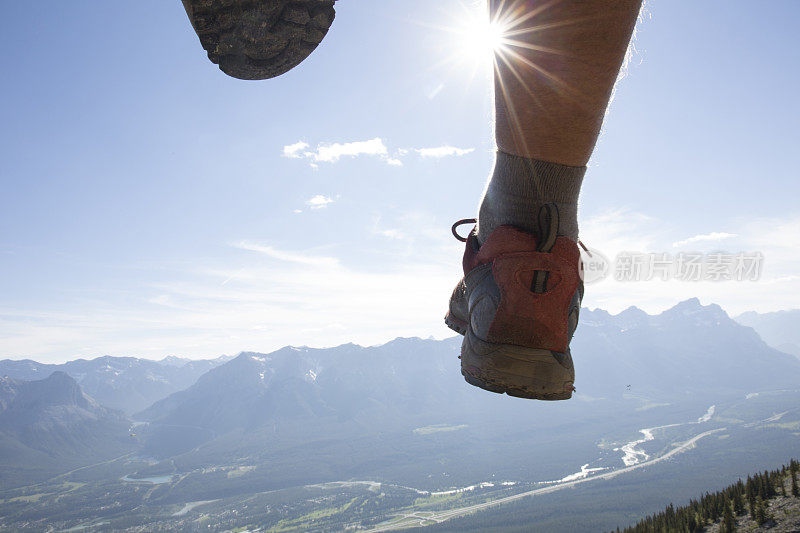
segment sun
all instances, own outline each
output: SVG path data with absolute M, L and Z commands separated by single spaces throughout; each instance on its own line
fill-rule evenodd
M 446 75 L 465 82 L 464 86 L 469 87 L 475 79 L 482 78 L 488 79 L 492 77 L 497 62 L 502 61 L 516 44 L 512 37 L 514 33 L 509 17 L 502 17 L 497 14 L 491 17 L 487 0 L 457 0 L 455 4 L 457 8 L 455 14 L 452 9 L 440 9 L 441 20 L 445 20 L 449 23 L 444 25 L 419 22 L 420 26 L 436 30 L 434 60 L 431 65 L 431 70 L 447 70 Z
M 487 55 L 491 56 L 500 51 L 504 45 L 504 30 L 500 23 L 490 20 L 485 16 L 473 16 L 464 22 L 457 35 L 462 53 L 468 56 L 478 57 L 482 55 Z

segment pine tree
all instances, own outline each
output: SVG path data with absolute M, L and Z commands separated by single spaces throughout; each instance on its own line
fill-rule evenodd
M 736 529 L 735 525 L 735 521 L 733 513 L 731 509 L 731 502 L 726 501 L 724 505 L 723 519 L 721 526 L 721 533 L 733 533 Z
M 753 518 L 759 525 L 763 524 L 766 520 L 763 510 L 763 502 L 760 497 L 757 497 L 754 506 L 754 514 Z
M 798 489 L 798 484 L 797 479 L 796 472 L 793 468 L 791 471 L 791 492 L 793 497 L 797 497 L 800 496 L 800 492 Z
M 710 503 L 711 507 L 711 511 L 710 518 L 713 523 L 720 519 L 722 510 L 716 497 L 713 497 L 707 493 L 706 493 Z
M 634 526 L 623 529 L 623 533 L 701 533 L 709 522 L 715 522 L 721 516 L 720 531 L 734 531 L 736 524 L 736 517 L 750 513 L 751 517 L 761 525 L 774 521 L 769 509 L 768 495 L 778 495 L 777 485 L 781 485 L 780 493 L 788 493 L 785 475 L 791 473 L 792 492 L 797 495 L 800 464 L 793 459 L 787 467 L 748 476 L 746 483 L 740 479 L 734 484 L 712 494 L 707 492 L 698 499 L 691 499 L 688 505 L 678 508 L 671 504 L 667 506 L 659 513 L 646 517 Z
M 741 492 L 737 491 L 734 496 L 733 502 L 734 510 L 735 514 L 738 516 L 746 514 L 746 510 L 744 500 Z
M 755 520 L 759 526 L 763 525 L 771 519 L 771 518 L 768 512 L 767 506 L 764 500 L 757 496 L 756 505 L 756 513 Z
M 698 524 L 696 516 L 694 513 L 691 513 L 688 518 L 687 527 L 687 531 L 691 532 L 689 533 L 694 533 L 698 526 Z
M 762 502 L 763 510 L 764 517 L 766 522 L 772 521 L 773 517 L 769 509 L 769 502 L 765 501 L 766 502 Z
M 770 474 L 766 470 L 764 473 L 764 489 L 765 499 L 768 499 L 776 495 L 774 487 Z

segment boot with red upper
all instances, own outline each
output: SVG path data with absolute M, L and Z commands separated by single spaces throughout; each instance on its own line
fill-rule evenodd
M 565 236 L 558 236 L 558 210 L 556 204 L 545 204 L 540 210 L 538 235 L 533 235 L 509 225 L 498 226 L 483 244 L 479 245 L 474 229 L 465 240 L 455 232 L 459 224 L 476 222 L 468 219 L 457 223 L 453 226 L 453 235 L 467 244 L 463 259 L 464 277 L 453 292 L 445 321 L 450 328 L 464 335 L 461 353 L 461 369 L 468 383 L 490 391 L 525 398 L 545 400 L 564 400 L 570 398 L 574 389 L 574 371 L 569 345 L 577 325 L 584 286 L 579 275 L 580 253 L 576 242 Z

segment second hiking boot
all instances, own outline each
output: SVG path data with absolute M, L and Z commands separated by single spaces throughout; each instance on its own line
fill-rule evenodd
M 272 78 L 286 72 L 299 64 L 315 49 L 325 36 L 334 19 L 334 0 L 182 0 L 190 20 L 210 60 L 224 72 L 232 77 L 249 80 Z
M 445 320 L 450 328 L 464 335 L 461 352 L 461 371 L 468 383 L 490 391 L 525 398 L 545 400 L 564 400 L 570 398 L 574 389 L 574 370 L 569 344 L 577 326 L 583 292 L 583 284 L 579 275 L 580 253 L 576 242 L 558 234 L 558 211 L 555 204 L 547 204 L 540 210 L 538 236 L 507 225 L 496 228 L 481 246 L 478 242 L 474 229 L 466 239 L 458 236 L 456 229 L 460 224 L 476 222 L 472 220 L 458 221 L 453 228 L 454 236 L 467 243 L 463 261 L 464 277 L 455 288 Z

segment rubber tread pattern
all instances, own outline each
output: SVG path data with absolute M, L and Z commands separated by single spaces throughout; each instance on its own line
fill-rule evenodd
M 334 0 L 182 0 L 188 15 L 204 49 L 208 54 L 209 59 L 225 73 L 238 79 L 257 80 L 276 77 L 294 68 L 313 52 L 326 35 L 335 17 Z

